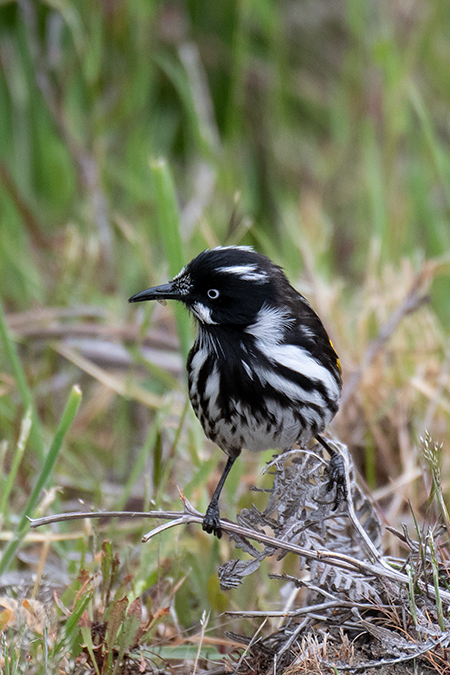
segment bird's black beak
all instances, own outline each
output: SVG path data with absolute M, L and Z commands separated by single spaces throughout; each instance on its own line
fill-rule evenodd
M 130 303 L 153 300 L 162 301 L 169 299 L 180 300 L 180 292 L 173 282 L 169 282 L 169 283 L 147 289 L 136 294 L 129 298 Z

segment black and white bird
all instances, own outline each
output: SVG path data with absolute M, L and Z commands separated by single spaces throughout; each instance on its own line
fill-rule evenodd
M 320 435 L 337 412 L 341 391 L 341 369 L 338 357 L 321 321 L 306 299 L 292 287 L 281 268 L 249 247 L 228 246 L 205 250 L 184 267 L 171 282 L 145 290 L 132 296 L 130 302 L 173 299 L 182 302 L 198 321 L 198 334 L 187 359 L 187 367 L 190 401 L 207 437 L 218 445 L 229 457 L 204 517 L 202 529 L 221 538 L 220 518 L 218 500 L 227 476 L 242 449 L 261 451 L 269 449 L 289 449 L 296 443 L 304 444 L 315 437 L 331 455 L 328 490 L 336 486 L 336 505 L 346 497 L 345 474 L 341 457 Z

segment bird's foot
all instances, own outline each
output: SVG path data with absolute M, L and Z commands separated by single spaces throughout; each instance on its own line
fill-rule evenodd
M 222 530 L 220 524 L 220 513 L 217 500 L 212 500 L 209 505 L 206 511 L 203 521 L 202 525 L 202 529 L 209 534 L 214 534 L 220 540 L 222 536 Z
M 330 492 L 336 485 L 336 493 L 334 501 L 333 510 L 335 511 L 343 501 L 346 501 L 348 497 L 348 492 L 346 478 L 344 461 L 341 455 L 336 451 L 332 454 L 328 468 L 329 481 L 327 487 L 327 492 Z

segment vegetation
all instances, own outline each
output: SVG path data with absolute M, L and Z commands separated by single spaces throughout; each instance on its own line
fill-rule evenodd
M 447 1 L 355 0 L 244 0 L 240 2 L 91 0 L 0 2 L 0 436 L 0 667 L 7 673 L 82 672 L 105 673 L 169 671 L 169 662 L 198 671 L 243 647 L 236 634 L 254 636 L 262 620 L 223 615 L 224 610 L 281 610 L 286 601 L 269 573 L 299 574 L 293 555 L 276 562 L 268 558 L 237 589 L 222 591 L 217 576 L 220 565 L 236 554 L 234 541 L 206 536 L 197 525 L 174 528 L 143 545 L 140 540 L 150 526 L 142 519 L 67 522 L 30 531 L 27 516 L 78 510 L 181 510 L 177 485 L 200 512 L 205 510 L 222 453 L 205 439 L 187 401 L 183 361 L 193 336 L 193 323 L 173 306 L 129 307 L 126 298 L 145 287 L 165 281 L 203 248 L 220 244 L 251 244 L 280 264 L 323 317 L 341 359 L 346 382 L 343 404 L 333 430 L 348 447 L 363 478 L 379 502 L 386 523 L 400 531 L 402 521 L 420 542 L 410 563 L 409 601 L 412 624 L 421 627 L 416 607 L 422 573 L 435 588 L 436 621 L 445 629 L 438 588 L 448 588 L 448 535 L 434 525 L 448 522 L 449 476 L 450 177 L 448 76 L 450 20 Z M 232 521 L 238 508 L 266 508 L 267 494 L 250 492 L 251 485 L 270 489 L 272 476 L 259 474 L 270 453 L 260 457 L 244 456 L 226 483 L 222 511 Z M 413 545 L 386 531 L 383 550 L 403 560 Z M 273 633 L 283 620 L 272 616 L 261 629 L 261 636 Z M 333 672 L 319 663 L 306 672 Z

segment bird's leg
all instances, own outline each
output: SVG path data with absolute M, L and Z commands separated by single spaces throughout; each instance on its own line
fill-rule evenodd
M 211 500 L 204 517 L 202 526 L 203 530 L 210 534 L 212 533 L 216 535 L 219 540 L 222 536 L 222 531 L 220 525 L 220 515 L 218 503 L 219 497 L 227 477 L 232 467 L 240 452 L 239 452 L 233 456 L 228 456 L 226 464 L 219 481 L 216 487 Z
M 348 490 L 346 480 L 344 461 L 339 452 L 338 452 L 329 445 L 321 435 L 317 434 L 316 438 L 327 451 L 331 457 L 328 469 L 329 477 L 327 488 L 328 493 L 336 486 L 336 492 L 333 509 L 336 510 L 340 504 L 348 498 Z

